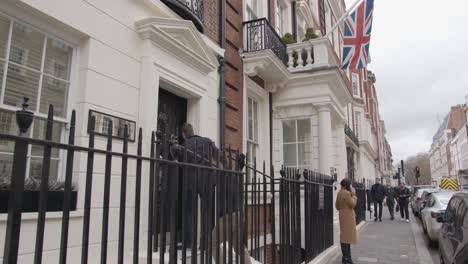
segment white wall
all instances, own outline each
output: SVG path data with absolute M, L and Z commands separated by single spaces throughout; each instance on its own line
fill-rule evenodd
M 0 10 L 19 19 L 33 24 L 43 30 L 73 44 L 76 51 L 73 61 L 72 83 L 70 88 L 69 109 L 77 109 L 77 145 L 87 146 L 88 137 L 86 127 L 89 109 L 97 110 L 102 112 L 135 121 L 137 126 L 144 128 L 144 154 L 148 155 L 150 131 L 156 130 L 158 91 L 161 82 L 168 84 L 169 90 L 189 99 L 188 120 L 194 123 L 195 129 L 200 134 L 218 141 L 218 76 L 216 70 L 208 74 L 203 74 L 175 57 L 166 51 L 156 47 L 148 41 L 142 41 L 135 28 L 135 22 L 148 17 L 178 17 L 159 1 L 151 1 L 149 6 L 147 1 L 107 0 L 91 1 L 72 0 L 66 1 L 47 1 L 25 0 L 17 5 L 9 5 L 2 3 Z M 69 238 L 68 263 L 80 263 L 84 190 L 86 162 L 85 155 L 76 155 L 74 175 L 74 181 L 78 183 L 78 210 L 72 213 Z M 94 165 L 90 239 L 90 263 L 97 263 L 100 247 L 104 169 L 104 157 L 96 156 Z M 120 190 L 120 159 L 114 158 L 112 166 L 109 237 L 108 263 L 116 263 Z M 47 213 L 43 263 L 57 263 L 60 237 L 61 214 Z M 131 256 L 133 236 L 133 219 L 135 180 L 135 162 L 131 161 L 128 168 L 126 212 L 125 253 L 126 263 Z M 23 217 L 20 247 L 19 263 L 32 263 L 36 223 L 36 213 L 24 213 Z M 141 205 L 142 210 L 141 239 L 141 249 L 145 248 L 145 229 L 148 173 L 143 173 Z M 0 238 L 5 236 L 6 215 L 0 215 Z M 105 148 L 105 138 L 96 137 L 96 148 Z M 120 152 L 123 143 L 116 140 L 113 149 Z M 136 153 L 136 143 L 129 143 L 129 153 Z M 3 256 L 4 240 L 0 239 L 0 256 Z M 204 38 L 208 45 L 214 45 L 208 39 Z M 145 165 L 142 170 L 147 172 L 149 166 Z

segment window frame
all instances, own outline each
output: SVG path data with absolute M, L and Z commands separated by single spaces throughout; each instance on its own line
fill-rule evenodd
M 284 35 L 284 8 L 282 5 L 281 0 L 276 0 L 275 3 L 276 3 L 275 14 L 275 28 L 279 35 L 282 36 Z
M 259 152 L 260 145 L 259 138 L 259 130 L 258 132 L 259 124 L 259 108 L 260 102 L 252 96 L 247 95 L 247 134 L 246 138 L 247 146 L 247 162 L 249 165 L 253 165 L 253 163 L 257 157 Z M 255 148 L 255 157 L 251 156 L 249 144 L 250 145 Z M 250 121 L 252 121 L 252 135 L 252 139 L 250 133 Z M 252 105 L 252 117 L 250 117 L 249 109 Z M 255 104 L 256 110 L 253 109 Z
M 357 111 L 354 111 L 354 133 L 358 139 L 359 139 L 362 134 L 360 133 L 362 132 L 361 125 L 362 116 L 361 118 L 361 112 Z
M 261 1 L 255 0 L 247 0 L 246 2 L 245 0 L 245 5 L 247 17 L 247 21 L 258 19 L 260 17 L 260 13 L 259 15 L 261 9 L 260 5 Z M 252 4 L 252 6 L 248 3 L 251 2 Z
M 353 96 L 358 98 L 362 97 L 360 95 L 360 85 L 359 74 L 355 73 L 351 73 L 351 79 L 353 91 Z M 356 84 L 356 88 L 355 86 Z
M 313 149 L 313 138 L 312 119 L 310 118 L 293 118 L 289 119 L 285 119 L 281 120 L 282 128 L 282 144 L 283 164 L 285 163 L 284 154 L 285 156 L 284 149 L 285 145 L 295 145 L 296 152 L 295 161 L 295 166 L 289 166 L 288 164 L 288 167 L 293 167 L 301 169 L 307 168 L 308 169 L 312 169 L 313 165 L 313 151 L 312 154 L 312 160 L 311 160 L 309 165 L 303 165 L 299 164 L 299 146 L 302 144 L 306 144 L 310 145 L 311 149 Z M 310 131 L 310 136 L 309 141 L 298 141 L 299 137 L 297 136 L 299 135 L 298 130 L 298 121 L 302 121 L 303 120 L 307 120 L 309 121 Z M 284 139 L 284 122 L 288 122 L 286 121 L 294 121 L 295 127 L 295 141 L 291 142 L 285 142 Z
M 35 109 L 27 109 L 34 113 L 34 119 L 27 133 L 27 137 L 33 137 L 35 122 L 39 122 L 39 119 L 47 120 L 48 113 L 40 113 L 42 91 L 44 84 L 44 76 L 51 80 L 57 80 L 66 83 L 67 88 L 64 94 L 63 111 L 62 116 L 54 115 L 54 127 L 58 125 L 62 126 L 58 141 L 65 142 L 69 122 L 67 117 L 70 115 L 71 111 L 70 107 L 71 97 L 70 95 L 75 83 L 75 77 L 76 61 L 78 57 L 78 47 L 75 45 L 53 34 L 41 29 L 34 25 L 23 20 L 18 19 L 5 13 L 0 11 L 0 16 L 10 21 L 9 24 L 7 40 L 5 48 L 5 58 L 0 58 L 0 65 L 3 69 L 3 75 L 0 76 L 1 87 L 0 96 L 0 110 L 7 112 L 11 112 L 13 116 L 12 125 L 16 125 L 14 115 L 16 111 L 21 109 L 20 107 L 4 104 L 5 95 L 8 72 L 10 64 L 24 71 L 24 76 L 29 71 L 39 75 L 37 91 L 37 95 Z M 25 49 L 13 44 L 13 32 L 15 24 L 22 26 L 38 33 L 44 37 L 42 47 L 41 65 L 39 70 L 15 62 L 10 60 L 10 55 L 11 47 L 14 46 Z M 47 56 L 46 52 L 48 41 L 54 41 L 67 46 L 71 49 L 68 80 L 57 77 L 51 74 L 47 73 L 45 61 Z M 57 177 L 56 181 L 63 181 L 65 177 L 64 173 L 65 169 L 64 163 L 65 155 L 64 150 L 60 150 L 58 157 L 52 157 L 51 160 L 58 160 Z M 31 169 L 31 161 L 35 158 L 44 158 L 41 156 L 33 155 L 32 150 L 32 145 L 28 145 L 27 164 L 25 178 L 30 177 Z M 5 155 L 13 155 L 13 152 L 2 152 L 0 154 Z

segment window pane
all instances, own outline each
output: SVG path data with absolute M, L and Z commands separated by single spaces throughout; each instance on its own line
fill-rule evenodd
M 4 64 L 1 60 L 0 62 L 0 92 L 2 91 L 3 87 L 2 88 L 3 82 L 3 78 L 5 63 Z
M 311 126 L 310 121 L 309 119 L 305 119 L 303 120 L 297 120 L 298 138 L 298 142 L 309 141 L 311 141 Z
M 254 141 L 258 142 L 258 105 L 256 101 L 253 101 L 253 111 L 254 109 L 253 121 L 254 129 L 253 127 L 254 133 Z
M 253 140 L 253 114 L 252 103 L 252 99 L 250 98 L 248 98 L 248 132 L 248 139 Z
M 0 182 L 10 182 L 11 175 L 12 169 L 13 155 L 11 154 L 6 154 L 2 153 L 1 155 L 0 153 Z
M 0 133 L 7 134 L 18 135 L 18 130 L 15 119 L 15 116 L 13 112 L 6 111 L 4 110 L 0 110 Z M 0 152 L 8 152 L 13 153 L 14 146 L 14 142 L 12 141 L 0 140 Z
M 288 142 L 296 142 L 296 133 L 295 120 L 290 120 L 286 121 L 283 121 L 283 142 L 287 143 Z
M 249 164 L 253 164 L 257 156 L 257 152 L 256 149 L 257 148 L 256 144 L 253 143 L 249 141 L 247 143 L 247 150 L 248 162 Z
M 54 115 L 57 116 L 64 117 L 66 112 L 65 110 L 66 104 L 66 97 L 69 84 L 65 82 L 48 76 L 44 76 L 43 78 L 41 94 L 40 101 L 40 113 L 48 113 L 48 108 L 51 103 L 54 107 Z
M 14 23 L 12 42 L 10 50 L 10 60 L 16 63 L 32 68 L 36 70 L 40 70 L 41 64 L 43 47 L 44 43 L 44 36 L 31 28 L 22 24 Z
M 10 24 L 10 20 L 9 20 L 6 18 L 0 16 L 0 58 L 6 58 L 5 53 L 6 55 L 6 50 L 8 39 Z
M 296 151 L 296 144 L 284 144 L 283 147 L 283 152 L 284 158 L 283 156 L 285 166 L 297 166 Z
M 16 66 L 10 64 L 8 68 L 6 87 L 4 100 L 4 104 L 21 107 L 23 101 L 23 97 L 29 97 L 29 109 L 35 112 L 36 108 L 37 95 L 39 78 L 39 74 L 27 69 Z
M 312 164 L 312 158 L 313 160 L 312 151 L 312 144 L 310 143 L 300 143 L 302 144 L 298 144 L 298 155 L 299 160 L 298 165 L 301 166 L 310 167 Z
M 43 158 L 41 157 L 32 157 L 30 161 L 30 166 L 29 177 L 33 178 L 39 181 L 40 181 L 42 173 Z M 50 165 L 49 181 L 49 185 L 56 182 L 58 178 L 58 172 L 59 160 L 55 159 L 52 159 Z
M 46 119 L 35 118 L 34 122 L 33 123 L 33 138 L 38 139 L 45 139 L 46 133 L 46 129 L 47 123 Z M 62 129 L 63 125 L 62 123 L 54 122 L 53 126 L 52 139 L 53 142 L 60 142 L 61 134 Z M 31 155 L 34 156 L 42 156 L 43 154 L 43 147 L 41 146 L 36 145 L 32 145 L 31 150 Z M 59 150 L 53 147 L 52 152 L 52 157 L 58 157 L 59 155 Z
M 71 59 L 72 55 L 72 48 L 66 45 L 59 41 L 49 38 L 47 40 L 46 56 L 45 61 L 44 71 L 49 74 L 62 79 L 69 80 L 70 68 Z

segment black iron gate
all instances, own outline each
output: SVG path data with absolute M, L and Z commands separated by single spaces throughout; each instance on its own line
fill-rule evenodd
M 130 262 L 159 263 L 250 263 L 255 259 L 263 263 L 301 263 L 305 260 L 310 260 L 333 244 L 333 217 L 332 178 L 315 172 L 286 168 L 281 171 L 281 177 L 273 178 L 273 167 L 267 175 L 265 165 L 260 170 L 255 163 L 244 170 L 244 158 L 237 150 L 220 151 L 202 143 L 191 149 L 179 145 L 172 138 L 156 132 L 151 134 L 150 156 L 143 156 L 143 136 L 140 128 L 136 142 L 136 154 L 128 153 L 129 139 L 127 126 L 121 142 L 122 151 L 114 151 L 113 123 L 108 124 L 106 150 L 95 148 L 95 116 L 90 117 L 88 147 L 75 145 L 75 112 L 73 111 L 69 126 L 68 143 L 53 142 L 51 136 L 54 125 L 52 105 L 49 110 L 45 139 L 30 138 L 24 135 L 34 118 L 26 109 L 17 112 L 19 129 L 24 133 L 20 135 L 0 134 L 0 140 L 15 142 L 11 179 L 7 187 L 9 193 L 7 222 L 3 263 L 18 263 L 19 241 L 21 231 L 26 177 L 25 173 L 29 145 L 43 146 L 42 172 L 38 191 L 38 214 L 35 238 L 34 264 L 42 263 L 45 237 L 45 227 L 48 204 L 50 166 L 52 151 L 57 150 L 64 152 L 65 177 L 62 190 L 59 264 L 70 262 L 69 253 L 70 213 L 74 208 L 72 177 L 74 173 L 74 156 L 80 154 L 85 157 L 86 165 L 83 196 L 77 198 L 83 200 L 83 219 L 81 227 L 80 263 L 86 264 L 90 258 L 99 258 L 101 264 L 110 262 L 111 256 L 118 263 Z M 91 214 L 101 214 L 100 257 L 89 255 Z M 111 182 L 116 180 L 112 169 L 116 162 L 120 165 L 118 219 L 110 219 Z M 96 156 L 104 157 L 104 183 L 102 189 L 93 191 Z M 117 252 L 109 252 L 109 234 L 114 231 L 118 232 Z M 91 194 L 99 194 L 102 207 L 97 210 Z M 126 200 L 130 191 L 134 191 L 133 203 L 130 207 Z M 129 175 L 135 175 L 134 189 L 129 189 Z M 129 226 L 125 219 L 128 214 L 133 214 L 134 224 Z M 110 229 L 110 221 L 118 221 L 118 230 Z M 133 246 L 125 244 L 130 232 Z M 143 186 L 143 180 L 148 180 L 147 194 Z M 147 198 L 147 207 L 142 207 L 141 200 Z M 129 164 L 135 162 L 134 171 L 130 171 Z M 141 221 L 143 215 L 147 217 L 146 221 Z M 146 240 L 139 235 L 147 235 Z M 142 228 L 141 223 L 148 224 Z

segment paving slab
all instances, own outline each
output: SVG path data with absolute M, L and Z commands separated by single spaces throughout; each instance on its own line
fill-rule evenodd
M 414 230 L 416 223 L 408 223 L 401 221 L 399 215 L 395 220 L 391 221 L 388 211 L 384 210 L 382 222 L 369 222 L 359 234 L 357 244 L 352 246 L 352 255 L 354 263 L 359 264 L 368 264 L 372 263 L 385 264 L 419 264 L 423 260 L 420 256 L 422 252 L 424 259 L 424 263 L 426 264 L 427 260 L 424 252 L 425 248 L 421 248 L 421 242 L 415 238 Z M 341 264 L 341 252 L 333 263 L 334 264 Z M 413 217 L 409 221 L 416 221 Z

